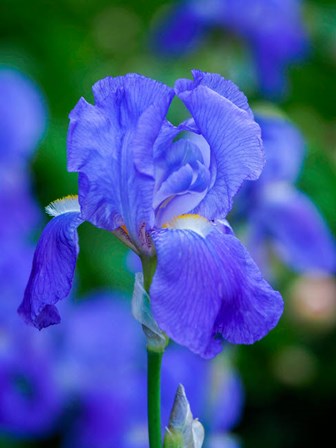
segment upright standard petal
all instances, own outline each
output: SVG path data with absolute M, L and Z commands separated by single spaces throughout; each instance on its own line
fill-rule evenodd
M 264 158 L 259 127 L 246 109 L 246 105 L 237 88 L 233 89 L 231 81 L 225 94 L 225 80 L 207 74 L 200 80 L 200 72 L 194 73 L 195 83 L 178 82 L 176 90 L 178 95 L 189 110 L 199 130 L 210 146 L 211 154 L 210 164 L 211 182 L 212 186 L 203 200 L 193 212 L 198 213 L 211 219 L 224 217 L 232 207 L 232 200 L 244 180 L 254 180 L 258 178 L 264 165 Z
M 69 294 L 72 284 L 76 262 L 79 250 L 77 228 L 83 221 L 80 215 L 78 201 L 74 198 L 53 202 L 49 207 L 48 211 L 55 216 L 48 224 L 42 233 L 35 252 L 31 274 L 25 291 L 23 300 L 18 311 L 25 321 L 40 329 L 60 322 L 60 317 L 55 304 Z
M 153 146 L 160 130 L 168 108 L 174 94 L 173 90 L 165 85 L 140 75 L 132 74 L 123 77 L 107 78 L 97 83 L 93 88 L 95 99 L 94 107 L 82 98 L 70 115 L 70 124 L 68 136 L 68 170 L 79 172 L 79 198 L 82 209 L 83 218 L 98 226 L 111 231 L 124 224 L 133 238 L 137 240 L 139 229 L 143 223 L 151 223 L 154 218 L 152 206 L 154 183 Z
M 187 90 L 192 90 L 201 85 L 205 86 L 232 102 L 241 109 L 246 111 L 253 118 L 253 113 L 249 106 L 248 101 L 244 93 L 240 91 L 238 87 L 231 81 L 224 78 L 220 75 L 215 73 L 203 72 L 199 70 L 192 70 L 192 73 L 194 80 L 185 79 L 181 79 L 176 82 L 175 87 L 177 94 L 181 92 L 181 93 Z
M 322 217 L 314 205 L 308 197 L 291 187 L 274 184 L 268 191 L 268 195 L 251 217 L 251 221 L 275 247 L 282 259 L 294 269 L 301 272 L 313 271 L 336 272 L 336 249 L 335 242 Z
M 157 268 L 150 291 L 153 314 L 160 327 L 175 341 L 206 358 L 210 358 L 221 352 L 223 340 L 233 343 L 251 344 L 265 336 L 277 323 L 283 311 L 283 302 L 279 293 L 273 290 L 262 277 L 260 272 L 246 250 L 230 231 L 224 232 L 214 225 L 200 217 L 188 217 L 185 223 L 177 223 L 174 228 L 159 230 L 152 235 L 157 251 Z M 195 226 L 194 219 L 203 221 Z

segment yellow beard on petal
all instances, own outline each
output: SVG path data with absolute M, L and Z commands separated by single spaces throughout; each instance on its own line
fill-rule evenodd
M 184 214 L 173 218 L 172 220 L 166 223 L 161 227 L 169 229 L 186 230 L 191 230 L 203 237 L 207 236 L 213 228 L 212 224 L 209 220 L 202 216 L 197 214 Z
M 58 199 L 57 199 L 49 204 L 45 209 L 47 214 L 48 214 L 53 217 L 55 217 L 61 215 L 65 213 L 74 212 L 80 212 L 80 206 L 78 200 L 78 195 L 68 195 L 62 198 Z

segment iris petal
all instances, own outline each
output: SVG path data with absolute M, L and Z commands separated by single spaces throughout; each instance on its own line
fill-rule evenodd
M 203 163 L 203 156 L 201 151 L 196 144 L 187 139 L 181 139 L 166 146 L 165 151 L 160 154 L 160 156 L 156 155 L 155 166 L 155 170 L 156 190 L 161 189 L 162 185 L 173 173 L 179 171 L 183 166 L 188 166 L 194 169 L 198 170 L 198 162 Z
M 195 82 L 196 87 L 190 82 L 189 90 L 177 90 L 179 96 L 189 110 L 197 126 L 210 146 L 211 152 L 211 158 L 210 169 L 213 180 L 213 185 L 206 196 L 194 212 L 212 219 L 225 216 L 232 207 L 232 199 L 237 192 L 244 180 L 254 180 L 258 178 L 264 165 L 264 157 L 260 135 L 260 129 L 249 113 L 234 103 L 230 88 L 228 97 L 224 97 L 211 88 L 213 82 L 209 82 L 210 87 Z M 223 86 L 219 92 L 224 93 Z
M 154 197 L 153 205 L 156 210 L 156 223 L 159 227 L 165 222 L 181 214 L 187 213 L 196 207 L 202 200 L 207 192 L 210 179 L 210 174 L 208 168 L 204 166 L 203 155 L 198 146 L 188 139 L 183 138 L 177 141 L 156 159 L 156 191 Z
M 70 115 L 71 120 L 68 137 L 68 169 L 80 172 L 79 185 L 79 194 L 83 217 L 95 225 L 113 231 L 123 223 L 136 241 L 140 226 L 145 222 L 150 224 L 153 219 L 152 200 L 154 184 L 153 171 L 153 146 L 160 130 L 168 108 L 174 94 L 173 90 L 165 85 L 139 75 L 133 74 L 122 77 L 104 79 L 93 87 L 96 104 L 92 106 L 82 99 Z
M 272 289 L 268 283 L 263 279 L 259 270 L 241 243 L 230 233 L 223 233 L 210 222 L 205 228 L 201 216 L 202 231 L 171 229 L 155 231 L 152 236 L 156 247 L 158 262 L 150 292 L 153 314 L 160 327 L 175 341 L 206 358 L 213 357 L 221 351 L 223 339 L 232 343 L 250 344 L 262 338 L 276 325 L 282 313 L 283 303 L 280 294 Z
M 60 322 L 60 317 L 55 304 L 69 294 L 72 284 L 76 262 L 79 250 L 78 241 L 77 228 L 83 221 L 80 216 L 80 212 L 68 212 L 55 217 L 48 224 L 45 228 L 40 238 L 35 252 L 31 274 L 26 288 L 23 300 L 18 310 L 19 314 L 29 323 L 40 329 Z
M 205 86 L 227 99 L 241 109 L 246 111 L 249 116 L 253 117 L 253 114 L 248 104 L 248 101 L 246 97 L 233 82 L 224 78 L 220 75 L 215 73 L 203 72 L 199 70 L 192 70 L 194 80 L 183 79 L 176 81 L 175 87 L 177 94 L 182 93 L 187 90 L 193 90 L 200 85 Z
M 153 206 L 156 208 L 165 200 L 176 194 L 183 193 L 189 189 L 193 179 L 193 171 L 192 167 L 188 164 L 186 164 L 172 173 L 161 185 L 159 190 L 155 194 Z

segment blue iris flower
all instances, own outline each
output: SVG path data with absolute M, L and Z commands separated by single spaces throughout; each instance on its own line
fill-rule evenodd
M 302 166 L 305 150 L 305 142 L 299 130 L 287 119 L 279 116 L 260 114 L 255 118 L 261 127 L 267 163 L 260 178 L 255 182 L 242 189 L 236 202 L 239 212 L 244 221 L 247 217 L 249 247 L 258 264 L 266 268 L 270 266 L 268 246 L 272 247 L 279 257 L 295 271 L 304 273 L 317 271 L 327 273 L 335 272 L 336 266 L 336 252 L 334 240 L 320 213 L 307 195 L 299 191 L 294 185 Z
M 69 294 L 79 248 L 77 228 L 84 220 L 114 233 L 141 256 L 144 266 L 149 259 L 156 257 L 157 265 L 150 289 L 150 298 L 153 315 L 161 329 L 176 342 L 205 357 L 212 357 L 221 351 L 223 339 L 232 343 L 250 344 L 263 337 L 277 324 L 283 309 L 283 299 L 264 279 L 245 248 L 235 236 L 225 217 L 231 208 L 234 196 L 244 181 L 258 179 L 264 164 L 264 159 L 260 131 L 245 97 L 234 84 L 218 75 L 194 71 L 194 80 L 181 79 L 176 82 L 174 90 L 161 83 L 136 74 L 104 79 L 93 86 L 95 106 L 81 99 L 71 114 L 68 138 L 68 170 L 79 172 L 79 197 L 70 197 L 53 203 L 46 209 L 53 217 L 42 234 L 34 256 L 32 271 L 19 312 L 27 321 L 40 329 L 61 321 L 55 304 Z M 191 118 L 176 126 L 167 121 L 166 114 L 174 96 L 178 97 L 190 112 Z M 202 138 L 208 145 L 198 145 L 193 138 Z
M 156 26 L 152 39 L 159 52 L 176 56 L 185 54 L 198 46 L 208 31 L 212 28 L 221 28 L 242 38 L 248 46 L 254 58 L 261 91 L 265 95 L 277 95 L 283 91 L 285 86 L 285 73 L 289 64 L 300 60 L 306 55 L 308 47 L 308 39 L 304 27 L 302 15 L 301 0 L 187 0 L 180 3 L 163 17 Z

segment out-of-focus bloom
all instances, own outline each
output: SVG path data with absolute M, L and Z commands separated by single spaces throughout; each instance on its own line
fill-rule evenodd
M 45 436 L 51 431 L 56 429 L 56 425 L 61 415 L 64 397 L 56 376 L 55 361 L 55 348 L 49 337 L 38 339 L 27 326 L 24 330 L 18 321 L 16 326 L 12 320 L 6 321 L 7 311 L 4 315 L 1 309 L 0 325 L 0 431 L 11 436 L 28 438 Z M 16 310 L 12 308 L 12 314 Z
M 58 374 L 64 389 L 64 395 L 69 398 L 65 439 L 64 446 L 76 446 L 76 448 L 99 448 L 116 445 L 121 448 L 148 448 L 146 410 L 144 406 L 146 391 L 146 359 L 144 345 L 144 335 L 129 311 L 127 301 L 114 294 L 102 292 L 90 296 L 67 308 L 66 318 L 62 327 L 63 342 L 62 357 Z M 184 383 L 193 414 L 205 423 L 206 431 L 205 447 L 212 447 L 211 440 L 226 437 L 229 441 L 229 432 L 239 420 L 243 405 L 243 388 L 239 377 L 230 365 L 230 358 L 221 356 L 210 362 L 204 360 L 182 347 L 171 345 L 166 350 L 162 368 L 162 420 L 163 428 L 168 425 L 169 416 L 177 386 L 180 382 Z
M 11 238 L 27 238 L 27 235 L 38 221 L 39 214 L 35 203 L 30 193 L 31 187 L 28 175 L 28 160 L 36 148 L 45 128 L 46 120 L 46 108 L 39 89 L 32 82 L 19 72 L 8 69 L 0 69 L 0 210 L 6 210 L 6 219 L 1 220 L 0 229 L 0 239 L 7 240 Z
M 31 188 L 31 183 L 27 174 L 27 168 L 24 167 L 20 168 L 6 167 L 4 164 L 0 169 L 0 209 L 6 211 L 6 219 L 2 219 L 0 225 L 0 239 L 7 242 L 10 240 L 17 245 L 18 239 L 22 241 L 27 239 L 34 227 L 38 225 L 40 218 L 40 212 L 32 195 Z
M 35 149 L 45 129 L 46 117 L 46 111 L 43 99 L 38 89 L 32 82 L 19 72 L 9 69 L 0 69 L 0 166 L 8 165 L 12 163 L 25 162 Z
M 155 273 L 149 291 L 153 315 L 159 326 L 172 339 L 204 357 L 212 357 L 221 351 L 223 341 L 250 344 L 266 335 L 277 323 L 283 309 L 282 298 L 262 277 L 257 267 L 224 218 L 231 208 L 234 196 L 244 180 L 254 180 L 260 175 L 264 162 L 259 126 L 255 122 L 245 97 L 234 84 L 218 75 L 194 71 L 194 80 L 181 79 L 176 82 L 174 90 L 160 83 L 136 74 L 99 81 L 94 87 L 95 106 L 81 99 L 70 115 L 71 122 L 68 137 L 68 169 L 79 172 L 79 202 L 75 196 L 52 203 L 46 210 L 54 217 L 43 231 L 35 253 L 31 276 L 19 311 L 26 321 L 40 328 L 60 322 L 60 317 L 55 304 L 69 294 L 78 253 L 77 228 L 85 219 L 100 228 L 112 231 L 141 257 L 144 268 L 157 261 Z M 166 114 L 174 94 L 182 100 L 193 117 L 176 127 L 166 120 Z M 199 146 L 188 138 L 180 138 L 184 133 L 202 136 L 208 147 Z
M 18 298 L 22 295 L 28 276 L 33 254 L 33 250 L 27 238 L 39 216 L 36 205 L 30 193 L 30 184 L 28 176 L 28 161 L 40 138 L 44 129 L 46 120 L 44 103 L 37 87 L 19 72 L 7 69 L 0 69 L 0 205 L 3 215 L 0 225 L 0 370 L 0 429 L 2 433 L 12 437 L 28 439 L 45 436 L 55 428 L 62 411 L 63 395 L 56 378 L 55 361 L 55 352 L 51 335 L 41 338 L 28 327 L 22 326 L 16 312 Z
M 262 93 L 269 95 L 277 94 L 283 91 L 285 84 L 285 71 L 290 63 L 300 60 L 307 52 L 307 38 L 303 23 L 300 0 L 186 0 L 164 15 L 157 25 L 152 39 L 159 52 L 172 55 L 183 54 L 195 48 L 201 41 L 203 37 L 211 28 L 220 27 L 244 39 L 249 47 L 255 59 L 256 68 Z
M 130 314 L 126 301 L 115 295 L 101 292 L 80 301 L 69 310 L 64 327 L 64 344 L 61 377 L 68 396 L 73 396 L 73 405 L 67 418 L 69 423 L 65 436 L 65 446 L 75 446 L 79 448 L 104 448 L 108 446 L 117 446 L 121 448 L 144 448 L 147 442 L 145 398 L 146 379 L 145 374 L 145 351 L 143 347 L 143 335 L 140 328 Z
M 306 195 L 295 188 L 294 183 L 299 173 L 302 164 L 304 152 L 304 141 L 299 131 L 287 119 L 277 116 L 258 115 L 257 120 L 261 127 L 266 157 L 266 164 L 260 179 L 241 191 L 236 203 L 243 219 L 247 219 L 250 244 L 249 248 L 260 266 L 268 267 L 268 258 L 267 245 L 271 245 L 281 259 L 293 269 L 300 272 L 318 271 L 327 273 L 333 272 L 336 267 L 336 254 L 334 241 L 323 219 L 314 205 Z

